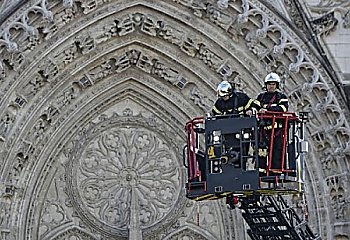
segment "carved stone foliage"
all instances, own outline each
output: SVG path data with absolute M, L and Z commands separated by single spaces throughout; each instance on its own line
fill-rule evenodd
M 322 28 L 329 28 L 332 24 L 334 28 L 335 27 L 337 22 L 339 22 L 345 28 L 349 28 L 350 26 L 350 15 L 349 17 L 350 7 L 349 2 L 345 0 L 337 0 L 333 1 L 325 0 L 321 0 L 316 2 L 312 2 L 308 4 L 311 11 L 313 13 L 321 16 L 321 17 L 317 19 L 322 19 Z M 337 18 L 333 17 L 335 13 L 339 13 Z
M 333 30 L 335 30 L 334 29 L 338 23 L 338 20 L 335 18 L 334 13 L 335 12 L 331 12 L 311 21 L 312 24 L 315 32 L 321 35 L 329 35 L 329 32 Z
M 240 88 L 251 88 L 251 92 L 260 90 L 256 85 L 267 71 L 277 71 L 282 77 L 283 85 L 295 110 L 309 112 L 308 130 L 314 164 L 320 168 L 308 170 L 311 177 L 322 175 L 326 188 L 318 188 L 314 191 L 329 196 L 329 207 L 318 222 L 334 218 L 334 223 L 348 223 L 349 209 L 348 163 L 350 156 L 350 138 L 349 123 L 344 114 L 343 102 L 328 75 L 300 37 L 258 0 L 229 1 L 228 9 L 219 9 L 215 0 L 122 1 L 102 0 L 39 0 L 14 14 L 0 30 L 0 108 L 0 146 L 1 160 L 1 181 L 5 183 L 7 195 L 0 205 L 0 236 L 7 240 L 14 239 L 17 232 L 28 238 L 32 236 L 48 239 L 125 239 L 131 231 L 135 236 L 141 231 L 145 239 L 223 239 L 231 235 L 224 230 L 219 206 L 211 203 L 200 204 L 184 203 L 183 184 L 184 180 L 178 158 L 183 142 L 174 129 L 182 128 L 181 120 L 208 111 L 213 103 L 215 85 L 222 79 L 234 80 Z M 158 109 L 149 108 L 144 112 L 158 114 L 174 123 L 174 128 L 160 124 L 156 117 L 148 118 L 133 115 L 133 109 L 122 109 L 123 116 L 116 114 L 114 120 L 99 112 L 100 120 L 90 121 L 89 117 L 98 107 L 81 112 L 90 102 L 100 101 L 101 108 L 111 107 L 112 98 L 104 96 L 104 92 L 116 87 L 106 95 L 116 94 L 115 99 L 137 99 L 136 103 L 143 107 L 151 100 L 157 103 Z M 45 155 L 45 149 L 56 148 L 47 144 L 56 131 L 68 131 L 59 136 L 69 135 L 72 130 L 64 127 L 74 125 L 78 132 L 55 157 Z M 327 23 L 326 28 L 319 28 L 320 33 L 331 30 L 334 26 L 334 14 L 313 22 L 320 25 Z M 28 186 L 26 179 L 35 179 L 31 172 L 42 167 L 53 179 L 45 175 L 37 176 L 39 186 Z M 338 9 L 348 6 L 342 1 L 322 1 Z M 138 78 L 139 85 L 121 85 L 129 79 Z M 87 125 L 82 126 L 74 121 L 84 115 Z M 25 222 L 29 229 L 17 229 L 19 223 Z M 28 201 L 32 189 L 40 189 Z M 182 113 L 181 119 L 173 112 L 173 108 Z M 170 13 L 169 9 L 181 9 L 175 13 Z M 144 94 L 137 92 L 142 84 Z M 145 98 L 146 93 L 152 93 L 152 98 Z M 48 184 L 39 188 L 41 180 Z M 38 158 L 45 162 L 37 165 Z M 17 219 L 29 215 L 28 219 Z
M 84 55 L 95 49 L 96 44 L 104 42 L 115 36 L 124 36 L 132 33 L 138 30 L 148 35 L 162 38 L 178 46 L 183 51 L 190 56 L 198 58 L 211 68 L 219 73 L 225 78 L 229 77 L 232 72 L 232 67 L 220 56 L 207 47 L 205 43 L 200 39 L 196 39 L 189 33 L 175 27 L 162 20 L 150 15 L 146 15 L 142 13 L 129 14 L 106 24 L 101 28 L 94 29 L 92 32 L 93 37 L 86 37 L 86 34 L 76 37 L 72 43 L 68 45 L 61 51 L 54 54 L 52 67 L 48 66 L 41 70 L 41 74 L 46 78 L 63 68 L 70 63 L 76 58 L 82 54 Z M 18 42 L 22 42 L 21 38 L 16 38 L 12 44 L 16 46 L 15 53 L 5 48 L 2 51 L 9 56 L 2 61 L 7 64 L 13 69 L 18 69 L 21 65 L 28 53 L 22 54 L 22 52 L 26 52 L 22 47 L 18 47 Z M 45 38 L 46 31 L 41 32 L 37 31 L 41 38 Z M 219 25 L 222 23 L 216 18 L 214 22 Z M 3 75 L 6 75 L 6 68 L 2 67 Z M 11 44 L 4 40 L 5 45 L 9 46 Z M 4 35 L 4 39 L 8 35 L 5 30 Z M 34 46 L 29 50 L 31 51 L 37 46 Z M 57 19 L 50 22 L 56 23 Z M 40 26 L 34 29 L 40 28 Z

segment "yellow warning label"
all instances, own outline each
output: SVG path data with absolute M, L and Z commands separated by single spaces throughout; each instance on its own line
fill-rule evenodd
M 216 158 L 215 153 L 215 151 L 214 146 L 209 146 L 207 151 L 208 153 L 208 157 L 209 159 Z

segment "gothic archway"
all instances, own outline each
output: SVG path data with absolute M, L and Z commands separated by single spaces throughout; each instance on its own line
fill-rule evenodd
M 99 238 L 126 239 L 129 231 L 141 231 L 144 239 L 161 238 L 182 233 L 176 229 L 195 224 L 203 231 L 202 238 L 238 239 L 245 226 L 239 220 L 234 218 L 221 202 L 195 204 L 185 199 L 183 194 L 184 172 L 181 161 L 182 145 L 184 141 L 183 125 L 189 118 L 203 114 L 209 110 L 215 98 L 215 86 L 223 79 L 233 80 L 238 87 L 253 97 L 261 90 L 261 79 L 270 70 L 280 73 L 293 110 L 311 112 L 308 133 L 311 149 L 308 155 L 306 194 L 312 228 L 326 238 L 335 238 L 348 233 L 336 224 L 343 221 L 349 210 L 346 204 L 347 199 L 350 146 L 350 132 L 344 100 L 338 88 L 301 32 L 261 1 L 253 0 L 231 1 L 226 9 L 218 8 L 215 0 L 200 1 L 172 0 L 160 1 L 130 0 L 100 1 L 94 0 L 18 1 L 18 7 L 2 22 L 0 43 L 1 119 L 1 181 L 4 191 L 1 201 L 1 233 L 4 239 L 17 238 L 45 239 L 49 236 L 59 239 L 62 232 L 82 227 L 85 234 Z

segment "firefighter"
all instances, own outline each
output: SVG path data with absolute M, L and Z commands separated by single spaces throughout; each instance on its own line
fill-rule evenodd
M 272 136 L 271 135 L 271 131 L 274 127 L 274 140 L 272 158 L 270 169 L 280 169 L 282 168 L 281 164 L 283 136 L 282 124 L 277 121 L 273 127 L 271 121 L 264 119 L 260 120 L 259 139 L 259 168 L 261 172 L 264 172 L 266 169 L 268 159 L 267 157 L 269 153 L 269 148 Z M 288 112 L 288 100 L 287 96 L 283 93 L 279 91 L 280 84 L 281 80 L 278 74 L 271 72 L 265 78 L 264 82 L 266 90 L 262 93 L 259 94 L 255 102 L 260 106 L 259 113 L 265 113 L 266 111 L 283 112 Z M 275 173 L 279 173 L 276 170 Z
M 247 116 L 251 116 L 255 110 L 253 100 L 246 95 L 245 93 L 236 91 L 228 81 L 222 81 L 217 88 L 217 94 L 218 98 L 215 103 L 212 109 L 212 114 L 217 116 L 218 115 L 231 115 L 234 117 Z M 222 157 L 226 158 L 228 162 L 232 163 L 236 167 L 240 167 L 240 155 L 247 155 L 249 150 L 249 143 L 244 143 L 241 150 L 239 139 L 235 138 L 237 137 L 233 135 L 231 136 L 225 136 L 223 143 L 224 147 Z
M 260 108 L 259 112 L 262 113 L 269 111 L 284 112 L 288 111 L 288 99 L 286 95 L 278 90 L 279 89 L 280 81 L 281 81 L 279 75 L 273 72 L 267 75 L 264 82 L 266 90 L 265 92 L 259 94 L 257 98 Z
M 235 91 L 232 86 L 228 81 L 222 81 L 217 88 L 217 94 L 218 98 L 215 103 L 212 109 L 212 115 L 219 115 L 234 114 L 251 116 L 253 113 L 253 100 L 244 93 Z

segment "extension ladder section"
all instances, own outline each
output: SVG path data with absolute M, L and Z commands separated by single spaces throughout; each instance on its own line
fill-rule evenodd
M 307 224 L 307 222 L 301 220 L 293 209 L 289 207 L 284 199 L 279 195 L 275 196 L 269 196 L 259 197 L 249 201 L 243 200 L 240 208 L 242 211 L 242 215 L 250 228 L 247 232 L 252 240 L 289 240 L 287 239 L 296 240 L 319 240 L 321 237 L 315 236 Z

